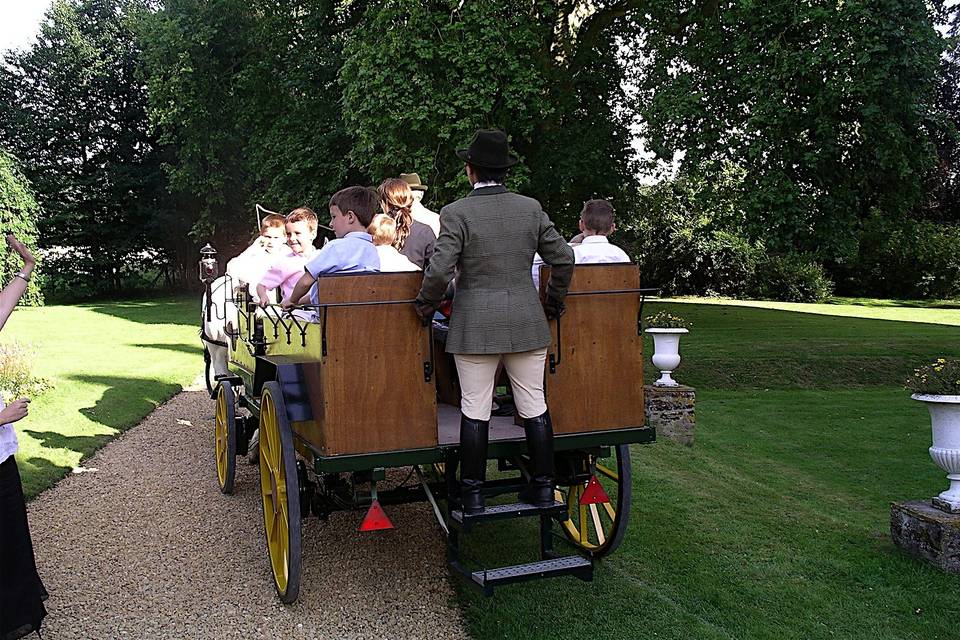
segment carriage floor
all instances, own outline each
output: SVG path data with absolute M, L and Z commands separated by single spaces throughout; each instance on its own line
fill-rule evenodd
M 448 404 L 438 403 L 438 439 L 440 445 L 459 444 L 460 413 L 459 408 Z M 513 424 L 513 417 L 505 417 L 491 416 L 489 436 L 489 441 L 524 441 L 524 431 L 522 427 Z

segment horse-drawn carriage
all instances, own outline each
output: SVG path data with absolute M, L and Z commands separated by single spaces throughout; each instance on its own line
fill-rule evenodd
M 555 429 L 556 501 L 550 509 L 492 499 L 483 513 L 471 516 L 459 510 L 456 471 L 458 462 L 459 395 L 454 368 L 433 327 L 423 327 L 412 304 L 420 286 L 421 273 L 375 273 L 326 276 L 317 281 L 319 304 L 289 315 L 277 306 L 258 307 L 244 286 L 228 292 L 237 311 L 229 336 L 230 374 L 219 377 L 212 394 L 216 399 L 216 472 L 221 491 L 232 494 L 237 457 L 246 454 L 252 433 L 259 428 L 259 471 L 268 554 L 279 598 L 288 604 L 298 597 L 301 566 L 301 520 L 311 514 L 324 518 L 335 511 L 366 510 L 361 530 L 391 527 L 384 506 L 414 502 L 429 503 L 446 538 L 450 568 L 489 596 L 495 585 L 566 574 L 590 581 L 595 560 L 617 549 L 625 534 L 631 502 L 630 444 L 653 442 L 655 432 L 644 424 L 641 319 L 643 294 L 636 265 L 577 265 L 563 317 L 552 323 L 553 339 L 544 373 L 547 399 Z M 531 563 L 495 568 L 472 566 L 461 552 L 461 537 L 485 523 L 528 516 L 538 523 L 539 557 Z M 491 418 L 488 458 L 497 461 L 498 477 L 483 485 L 487 498 L 516 493 L 525 483 L 528 464 L 523 429 L 510 417 Z M 406 469 L 416 484 L 387 482 L 399 469 Z M 216 275 L 209 258 L 202 276 L 209 283 Z M 573 553 L 560 556 L 557 541 L 564 543 Z

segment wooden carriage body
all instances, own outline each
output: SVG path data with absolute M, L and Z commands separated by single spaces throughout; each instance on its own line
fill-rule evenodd
M 284 319 L 271 308 L 263 320 L 263 340 L 258 349 L 254 313 L 241 313 L 238 339 L 231 350 L 231 359 L 254 403 L 264 381 L 280 381 L 300 452 L 325 470 L 356 468 L 362 456 L 376 467 L 378 455 L 410 452 L 416 460 L 434 459 L 440 448 L 458 445 L 459 395 L 452 359 L 415 314 L 412 302 L 420 288 L 421 273 L 336 274 L 318 279 L 318 299 L 322 302 L 312 318 Z M 608 434 L 607 445 L 653 438 L 645 427 L 643 393 L 643 343 L 638 328 L 640 304 L 638 267 L 627 264 L 580 266 L 575 270 L 563 318 L 550 324 L 553 338 L 544 372 L 546 396 L 558 441 L 572 435 Z M 523 441 L 523 431 L 509 418 L 493 418 L 491 438 L 494 442 Z M 549 278 L 549 267 L 544 267 L 543 283 Z M 570 445 L 582 446 L 582 436 Z

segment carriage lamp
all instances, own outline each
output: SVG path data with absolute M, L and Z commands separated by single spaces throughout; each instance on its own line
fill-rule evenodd
M 200 250 L 201 258 L 199 262 L 199 277 L 201 281 L 208 284 L 213 282 L 218 276 L 218 265 L 216 257 L 217 253 L 215 249 L 208 243 Z

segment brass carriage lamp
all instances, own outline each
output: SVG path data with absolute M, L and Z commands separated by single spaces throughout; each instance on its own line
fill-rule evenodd
M 199 277 L 202 283 L 212 283 L 218 276 L 218 265 L 216 257 L 217 251 L 207 243 L 200 251 L 201 257 L 199 264 Z

